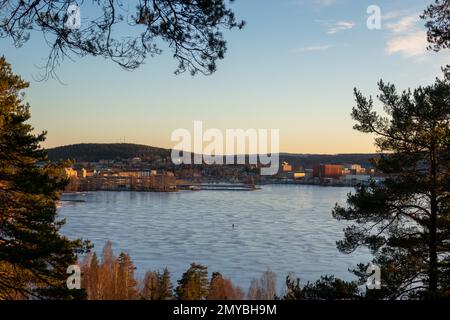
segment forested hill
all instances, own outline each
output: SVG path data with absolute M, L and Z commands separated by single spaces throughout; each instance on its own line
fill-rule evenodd
M 143 145 L 133 144 L 98 144 L 91 143 L 87 144 L 80 144 L 70 145 L 53 148 L 47 150 L 49 155 L 50 160 L 55 161 L 62 159 L 73 159 L 79 162 L 84 161 L 114 160 L 121 159 L 128 159 L 138 157 L 144 160 L 155 160 L 161 158 L 166 158 L 170 157 L 170 150 L 166 149 Z M 312 168 L 314 163 L 336 164 L 353 163 L 361 164 L 365 167 L 371 167 L 369 159 L 378 156 L 375 154 L 341 154 L 331 155 L 309 154 L 290 154 L 282 153 L 280 156 L 280 161 L 286 161 L 295 166 L 301 165 L 307 168 Z
M 82 161 L 90 161 L 128 159 L 136 157 L 140 157 L 144 160 L 153 160 L 157 158 L 166 157 L 170 156 L 170 150 L 166 149 L 143 145 L 119 143 L 109 144 L 95 143 L 80 144 L 70 145 L 47 149 L 50 160 L 55 161 L 63 159 L 73 159 L 79 162 Z

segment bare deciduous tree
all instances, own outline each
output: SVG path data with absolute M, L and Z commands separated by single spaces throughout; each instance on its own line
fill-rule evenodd
M 81 266 L 82 272 L 82 287 L 86 290 L 88 300 L 132 300 L 138 298 L 137 283 L 135 279 L 134 272 L 135 268 L 129 254 L 121 253 L 117 259 L 113 254 L 111 242 L 108 241 L 104 246 L 101 263 L 99 263 L 95 253 L 89 254 L 84 258 Z
M 247 299 L 250 300 L 261 300 L 262 298 L 262 292 L 258 279 L 255 279 L 255 278 L 251 280 L 251 283 L 247 293 Z
M 274 300 L 276 297 L 276 274 L 269 269 L 267 269 L 261 277 L 259 281 L 256 279 L 252 279 L 250 287 L 247 296 L 248 300 Z

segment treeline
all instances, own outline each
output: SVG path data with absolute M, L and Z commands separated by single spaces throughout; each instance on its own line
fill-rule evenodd
M 229 278 L 224 278 L 219 272 L 214 272 L 209 280 L 207 267 L 199 264 L 192 263 L 190 267 L 177 282 L 177 287 L 173 286 L 170 273 L 166 267 L 163 271 L 148 271 L 140 281 L 135 276 L 135 267 L 131 258 L 128 254 L 122 252 L 116 257 L 113 252 L 112 245 L 109 241 L 105 244 L 100 260 L 95 252 L 91 252 L 86 255 L 81 263 L 81 286 L 85 291 L 87 299 L 92 300 L 134 300 L 138 299 L 151 300 L 167 300 L 171 299 L 194 300 L 210 299 L 215 300 L 241 300 L 246 296 L 240 287 L 234 285 Z
M 346 282 L 328 275 L 313 283 L 308 283 L 302 287 L 300 279 L 287 275 L 285 288 L 282 293 L 277 293 L 277 281 L 275 273 L 269 269 L 263 273 L 260 279 L 252 279 L 247 294 L 229 279 L 224 277 L 218 272 L 213 272 L 209 279 L 208 274 L 208 268 L 204 265 L 193 263 L 177 282 L 175 287 L 168 269 L 147 272 L 142 280 L 135 277 L 135 267 L 131 258 L 128 254 L 122 252 L 116 257 L 113 252 L 112 245 L 109 240 L 104 246 L 100 260 L 95 252 L 88 253 L 81 262 L 81 285 L 88 300 L 170 300 L 174 299 L 185 300 L 266 300 L 287 299 L 291 300 L 310 299 L 357 299 L 362 298 L 362 294 L 359 290 L 357 284 L 353 282 Z
M 136 144 L 116 143 L 83 143 L 81 144 L 77 144 L 57 147 L 48 149 L 48 156 L 51 161 L 56 161 L 72 159 L 78 162 L 86 161 L 91 162 L 102 160 L 115 160 L 130 159 L 138 156 L 144 160 L 151 161 L 163 158 L 170 158 L 170 150 L 166 149 L 143 145 Z
M 92 162 L 102 160 L 117 160 L 130 159 L 139 156 L 142 160 L 151 161 L 162 159 L 170 159 L 171 151 L 170 149 L 159 148 L 150 146 L 136 144 L 114 143 L 110 144 L 106 143 L 84 143 L 51 148 L 47 150 L 48 154 L 50 160 L 55 161 L 73 159 L 79 162 L 85 161 Z M 333 154 L 328 155 L 324 154 L 296 154 L 280 153 L 280 162 L 286 161 L 295 166 L 302 166 L 306 168 L 312 168 L 314 164 L 319 163 L 330 164 L 343 163 L 356 163 L 360 164 L 364 167 L 372 167 L 370 159 L 379 157 L 379 154 Z M 245 161 L 248 163 L 248 154 Z

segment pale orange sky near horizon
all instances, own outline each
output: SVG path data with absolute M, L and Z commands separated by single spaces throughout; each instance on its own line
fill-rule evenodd
M 320 123 L 317 128 L 322 134 L 321 138 L 314 137 L 315 132 L 308 132 L 308 127 L 304 128 L 300 127 L 295 130 L 284 129 L 280 128 L 280 152 L 293 153 L 327 154 L 346 153 L 373 153 L 377 150 L 373 144 L 373 138 L 369 135 L 357 132 L 351 129 L 339 131 Z M 171 132 L 168 128 L 155 130 L 146 129 L 141 126 L 137 125 L 134 131 L 135 136 L 119 136 L 113 132 L 115 128 L 111 128 L 111 132 L 105 132 L 101 130 L 96 131 L 94 127 L 87 131 L 84 137 L 65 135 L 54 135 L 50 130 L 47 135 L 47 139 L 43 144 L 44 147 L 48 148 L 71 144 L 86 143 L 132 143 L 172 149 L 177 143 L 170 140 Z M 245 130 L 250 128 L 242 126 L 233 128 L 219 128 L 225 137 L 225 130 L 241 128 Z M 188 123 L 183 127 L 191 132 L 193 137 L 193 123 Z M 103 138 L 91 138 L 92 134 L 96 137 L 103 136 Z M 210 143 L 205 141 L 202 146 L 206 146 Z M 204 131 L 212 127 L 206 126 Z M 113 138 L 107 137 L 110 133 Z M 146 135 L 149 138 L 141 138 Z M 270 129 L 275 127 L 266 127 Z
M 171 133 L 178 128 L 192 129 L 194 120 L 202 120 L 205 128 L 230 129 L 280 129 L 280 152 L 325 154 L 346 153 L 372 153 L 376 151 L 372 136 L 352 130 L 355 123 L 350 116 L 354 101 L 353 90 L 356 86 L 366 96 L 378 94 L 377 83 L 380 79 L 396 84 L 398 91 L 434 83 L 435 77 L 442 75 L 441 67 L 450 61 L 450 50 L 438 52 L 427 51 L 426 30 L 420 16 L 427 4 L 422 0 L 380 0 L 378 4 L 383 17 L 381 30 L 367 29 L 367 8 L 374 3 L 368 0 L 322 1 L 263 0 L 243 0 L 232 3 L 237 16 L 247 21 L 244 30 L 224 32 L 228 47 L 225 58 L 218 63 L 218 70 L 211 76 L 173 75 L 177 64 L 168 48 L 159 56 L 147 59 L 145 64 L 131 72 L 125 71 L 111 61 L 91 56 L 65 60 L 57 71 L 62 83 L 54 79 L 34 81 L 50 50 L 41 34 L 33 33 L 30 41 L 20 48 L 13 47 L 10 39 L 0 39 L 1 50 L 11 64 L 14 72 L 30 82 L 30 88 L 26 90 L 26 99 L 31 103 L 31 123 L 37 131 L 48 130 L 44 147 L 83 143 L 107 143 L 128 142 L 172 149 L 177 143 L 170 140 Z M 82 19 L 88 19 L 89 12 L 82 11 Z

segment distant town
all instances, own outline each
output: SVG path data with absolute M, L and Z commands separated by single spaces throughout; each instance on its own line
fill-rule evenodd
M 371 182 L 380 183 L 384 180 L 383 174 L 372 167 L 356 163 L 324 163 L 307 161 L 303 165 L 301 160 L 290 162 L 282 160 L 277 174 L 270 176 L 264 176 L 260 175 L 261 166 L 248 164 L 220 165 L 203 164 L 199 165 L 176 165 L 172 163 L 167 155 L 160 152 L 159 156 L 148 156 L 117 159 L 73 160 L 73 165 L 65 170 L 70 182 L 66 188 L 65 192 L 94 191 L 100 190 L 111 191 L 143 191 L 172 192 L 180 190 L 209 190 L 213 189 L 250 190 L 257 189 L 257 185 L 270 184 L 306 184 L 326 186 L 354 186 L 358 184 L 367 184 Z

